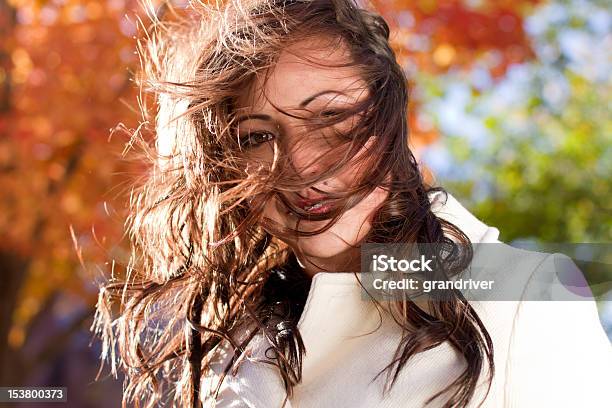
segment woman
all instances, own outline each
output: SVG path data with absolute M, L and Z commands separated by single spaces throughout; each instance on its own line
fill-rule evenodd
M 420 302 L 402 295 L 387 302 L 362 299 L 361 249 L 364 243 L 434 243 L 437 266 L 446 281 L 467 268 L 478 256 L 469 244 L 498 241 L 498 230 L 479 221 L 441 188 L 427 185 L 408 146 L 406 78 L 388 43 L 390 29 L 378 14 L 359 8 L 352 0 L 235 1 L 218 8 L 199 4 L 195 13 L 159 24 L 139 49 L 144 63 L 141 84 L 158 95 L 156 158 L 143 185 L 133 196 L 129 226 L 134 249 L 126 280 L 109 282 L 100 292 L 95 327 L 104 340 L 103 357 L 110 355 L 116 373 L 115 345 L 126 374 L 124 401 L 155 405 L 171 399 L 177 406 L 270 407 L 308 407 L 517 406 L 591 406 L 604 402 L 603 383 L 610 379 L 610 350 L 592 302 L 564 302 L 568 323 L 560 324 L 554 302 L 469 302 L 458 289 L 447 292 L 443 301 Z M 503 248 L 488 270 L 528 287 L 530 279 L 562 256 Z M 578 339 L 586 350 L 578 357 L 566 349 Z M 112 316 L 112 300 L 121 299 L 120 316 Z

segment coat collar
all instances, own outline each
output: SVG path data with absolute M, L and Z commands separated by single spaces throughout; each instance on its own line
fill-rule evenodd
M 435 192 L 430 195 L 430 201 L 432 205 L 432 210 L 436 216 L 454 224 L 462 230 L 468 237 L 472 243 L 491 242 L 498 242 L 499 232 L 497 228 L 488 226 L 476 217 L 470 212 L 456 199 L 449 193 Z M 446 200 L 444 197 L 446 194 Z

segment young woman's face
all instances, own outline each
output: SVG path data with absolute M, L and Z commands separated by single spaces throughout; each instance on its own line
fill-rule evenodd
M 271 163 L 274 155 L 274 139 L 282 146 L 285 153 L 283 164 L 291 168 L 292 174 L 305 177 L 319 172 L 331 166 L 330 162 L 321 159 L 330 148 L 328 128 L 313 132 L 305 131 L 303 120 L 288 116 L 276 110 L 270 102 L 282 109 L 304 116 L 341 108 L 366 97 L 367 87 L 354 67 L 330 68 L 310 63 L 299 57 L 323 63 L 345 62 L 348 55 L 341 47 L 318 49 L 311 40 L 305 40 L 288 47 L 292 52 L 283 51 L 263 90 L 269 100 L 262 96 L 262 80 L 258 80 L 237 100 L 238 136 L 242 142 L 248 142 L 245 152 L 248 162 L 252 161 L 254 166 L 264 163 Z M 359 249 L 354 249 L 371 229 L 370 219 L 376 209 L 382 204 L 388 193 L 379 187 L 347 212 L 328 230 L 320 234 L 308 237 L 296 237 L 289 239 L 287 243 L 296 253 L 302 262 L 306 258 L 311 262 L 333 268 L 344 268 L 348 260 L 359 261 Z M 352 161 L 334 176 L 288 197 L 298 206 L 304 208 L 309 202 L 300 199 L 321 199 L 321 194 L 311 187 L 324 192 L 343 192 L 354 182 L 362 167 Z M 264 216 L 286 227 L 296 229 L 297 217 L 287 211 L 276 197 L 265 205 Z M 319 229 L 329 221 L 314 221 L 302 220 L 299 224 L 299 231 L 313 231 Z M 377 138 L 372 136 L 357 155 L 366 154 L 367 149 Z M 336 125 L 341 127 L 350 125 L 351 119 Z M 309 211 L 316 212 L 316 206 Z

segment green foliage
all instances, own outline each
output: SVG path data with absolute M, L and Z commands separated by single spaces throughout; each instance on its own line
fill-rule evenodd
M 533 121 L 532 134 L 517 136 L 507 134 L 501 125 L 502 117 L 490 118 L 487 123 L 494 138 L 485 151 L 470 155 L 467 160 L 480 160 L 482 165 L 492 176 L 491 194 L 488 199 L 474 203 L 473 209 L 478 216 L 499 227 L 505 240 L 510 241 L 520 238 L 536 238 L 545 242 L 590 242 L 609 241 L 612 229 L 611 184 L 612 164 L 610 147 L 612 122 L 606 108 L 609 103 L 608 90 L 590 83 L 580 76 L 566 72 L 570 85 L 570 96 L 562 112 L 557 114 L 540 105 L 528 104 L 524 107 L 524 114 Z M 472 195 L 474 183 L 460 182 L 460 193 Z M 458 158 L 466 159 L 466 152 L 461 149 L 455 149 Z
M 465 73 L 434 77 L 426 74 L 421 74 L 428 110 L 443 133 L 442 143 L 453 163 L 445 164 L 446 170 L 433 168 L 439 182 L 452 192 L 482 220 L 499 228 L 504 242 L 524 239 L 546 242 L 610 242 L 612 227 L 612 180 L 612 120 L 609 113 L 611 102 L 611 82 L 608 74 L 601 75 L 584 61 L 579 60 L 577 53 L 588 53 L 593 63 L 610 64 L 609 52 L 601 48 L 610 37 L 610 23 L 595 26 L 588 11 L 567 3 L 550 6 L 535 17 L 533 41 L 540 58 L 535 61 L 514 66 L 502 81 L 478 89 Z M 581 50 L 576 44 L 590 46 L 589 50 Z M 590 3 L 592 13 L 598 8 Z

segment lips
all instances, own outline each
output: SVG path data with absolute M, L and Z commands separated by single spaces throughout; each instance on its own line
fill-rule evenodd
M 328 210 L 331 206 L 329 196 L 323 195 L 312 195 L 306 198 L 298 194 L 298 198 L 294 200 L 294 204 L 304 210 L 308 212 L 314 213 L 319 212 L 324 212 Z

